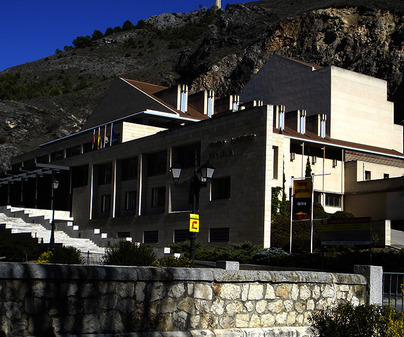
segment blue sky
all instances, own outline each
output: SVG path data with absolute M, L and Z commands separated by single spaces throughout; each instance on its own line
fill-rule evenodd
M 108 27 L 122 26 L 124 21 L 129 20 L 135 25 L 139 20 L 163 13 L 188 12 L 199 9 L 200 5 L 210 8 L 216 0 L 131 0 L 19 0 L 0 0 L 0 29 L 2 40 L 0 47 L 0 71 L 16 65 L 37 60 L 54 54 L 57 48 L 63 50 L 64 46 L 71 45 L 73 40 L 78 36 L 92 35 L 93 31 L 97 29 L 104 33 Z M 222 9 L 229 3 L 231 4 L 249 1 L 222 0 Z

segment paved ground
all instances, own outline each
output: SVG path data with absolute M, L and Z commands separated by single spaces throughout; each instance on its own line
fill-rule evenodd
M 391 229 L 391 246 L 400 249 L 404 247 L 404 231 L 396 230 Z

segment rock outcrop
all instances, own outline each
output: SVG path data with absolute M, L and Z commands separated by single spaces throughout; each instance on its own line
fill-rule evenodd
M 381 4 L 368 0 L 374 7 L 349 7 L 345 6 L 306 10 L 293 8 L 293 4 L 261 1 L 227 6 L 226 10 L 219 10 L 205 29 L 204 34 L 193 39 L 187 38 L 181 28 L 193 23 L 197 24 L 208 14 L 213 14 L 205 9 L 185 14 L 165 14 L 147 19 L 145 28 L 126 31 L 97 40 L 92 47 L 80 48 L 69 48 L 47 58 L 4 70 L 0 75 L 21 73 L 21 81 L 28 83 L 45 83 L 59 88 L 61 95 L 14 101 L 0 100 L 0 154 L 3 168 L 8 167 L 8 158 L 17 152 L 32 149 L 40 143 L 77 131 L 97 104 L 113 78 L 120 76 L 163 85 L 171 85 L 179 82 L 188 83 L 192 90 L 214 89 L 217 97 L 238 92 L 272 55 L 277 54 L 323 66 L 334 65 L 383 79 L 388 82 L 388 96 L 395 104 L 395 123 L 404 120 L 404 21 L 403 8 L 381 9 Z M 76 89 L 66 91 L 68 85 Z M 86 84 L 84 89 L 79 88 L 82 83 Z M 320 5 L 327 6 L 323 0 Z

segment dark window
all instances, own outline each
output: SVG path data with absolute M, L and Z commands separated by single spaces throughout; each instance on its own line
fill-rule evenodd
M 326 206 L 336 207 L 340 207 L 341 205 L 341 196 L 336 194 L 326 194 L 326 200 L 325 202 Z
M 383 179 L 389 179 L 389 174 L 385 173 L 383 177 L 385 178 Z
M 371 171 L 365 171 L 365 180 L 371 180 Z
M 230 199 L 230 177 L 222 177 L 220 178 L 213 178 L 211 184 L 211 189 L 212 193 L 211 196 L 211 200 Z
M 86 186 L 88 183 L 88 165 L 82 165 L 84 166 L 73 167 L 72 170 L 72 185 L 73 187 L 77 187 Z
M 182 242 L 186 242 L 184 241 L 190 240 L 191 236 L 190 232 L 188 230 L 184 229 L 185 230 L 175 230 L 174 233 L 174 241 L 175 243 Z
M 55 161 L 59 160 L 64 159 L 64 151 L 62 150 L 55 152 L 51 154 L 51 161 Z
M 112 176 L 112 164 L 107 164 L 103 165 L 99 165 L 98 168 L 98 183 L 99 185 L 112 183 L 111 182 Z
M 67 158 L 79 155 L 81 154 L 81 145 L 78 145 L 67 149 L 66 154 L 66 156 Z
M 131 236 L 130 233 L 131 232 L 118 232 L 117 234 L 118 238 L 126 238 Z
M 151 207 L 155 208 L 160 207 L 164 207 L 165 205 L 165 187 L 157 187 L 152 189 L 152 194 Z
M 154 243 L 158 243 L 158 231 L 146 231 L 144 232 L 143 243 L 148 244 Z
M 210 242 L 229 242 L 229 228 L 211 228 L 210 231 Z
M 197 166 L 201 165 L 200 164 L 200 144 L 192 144 L 188 145 L 179 147 L 174 147 L 173 150 L 173 164 L 177 164 L 178 165 L 182 168 L 187 168 L 196 166 L 195 165 L 195 153 L 196 151 Z
M 49 163 L 49 155 L 45 155 L 38 157 L 37 160 L 38 163 Z
M 101 195 L 101 211 L 102 213 L 106 213 L 110 212 L 111 208 L 111 194 Z
M 167 155 L 166 151 L 161 151 L 163 152 L 153 153 L 148 155 L 148 168 L 147 172 L 149 177 L 150 176 L 161 175 L 166 173 L 166 155 Z
M 136 207 L 136 191 L 129 191 L 125 193 L 125 210 L 134 210 Z
M 121 180 L 123 181 L 128 180 L 132 180 L 137 179 L 138 158 L 128 158 L 130 159 L 126 159 L 122 160 L 121 165 Z
M 272 147 L 273 151 L 273 179 L 278 179 L 278 163 L 279 151 L 278 146 L 274 146 Z
M 94 147 L 92 143 L 90 142 L 86 143 L 84 143 L 83 146 L 83 153 L 87 153 L 95 149 L 94 148 Z

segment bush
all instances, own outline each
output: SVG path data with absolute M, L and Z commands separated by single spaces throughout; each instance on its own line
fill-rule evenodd
M 74 247 L 68 246 L 62 246 L 56 248 L 51 251 L 45 252 L 41 254 L 37 261 L 39 263 L 48 263 L 69 264 L 83 264 L 83 259 L 80 250 Z
M 156 255 L 151 247 L 143 245 L 139 245 L 126 241 L 120 241 L 120 242 L 108 248 L 104 257 L 104 265 L 115 265 L 138 266 L 148 266 L 153 265 L 156 259 Z
M 194 261 L 186 257 L 175 258 L 174 256 L 168 256 L 158 259 L 156 262 L 156 266 L 161 267 L 175 267 L 192 268 L 194 265 Z
M 274 248 L 269 248 L 262 251 L 254 255 L 253 260 L 254 263 L 263 264 L 270 264 L 272 259 L 276 258 L 278 259 L 282 257 L 286 257 L 291 255 L 285 251 L 281 248 L 277 248 L 273 247 Z
M 393 308 L 386 306 L 362 305 L 354 307 L 351 303 L 343 303 L 332 309 L 326 309 L 315 312 L 310 319 L 312 325 L 317 331 L 320 337 L 398 337 L 404 335 L 403 322 L 404 324 L 404 313 L 400 312 L 396 312 Z

